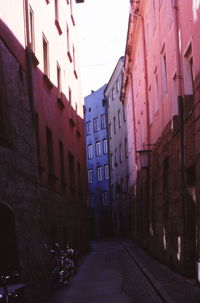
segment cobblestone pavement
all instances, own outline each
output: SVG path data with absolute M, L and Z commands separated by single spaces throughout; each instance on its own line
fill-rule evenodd
M 119 241 L 111 240 L 107 240 L 103 241 L 96 241 L 91 244 L 91 251 L 82 261 L 77 273 L 71 281 L 71 286 L 68 288 L 57 291 L 48 303 L 118 303 L 163 303 L 163 302 L 151 286 L 139 268 L 133 261 Z

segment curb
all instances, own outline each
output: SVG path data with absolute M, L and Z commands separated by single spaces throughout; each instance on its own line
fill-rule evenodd
M 165 303 L 176 303 L 163 288 L 163 285 L 157 281 L 148 269 L 142 265 L 140 261 L 137 258 L 127 246 L 125 242 L 120 241 L 118 242 L 122 245 L 129 255 L 137 265 L 144 275 L 153 289 L 155 290 L 158 295 L 162 300 Z

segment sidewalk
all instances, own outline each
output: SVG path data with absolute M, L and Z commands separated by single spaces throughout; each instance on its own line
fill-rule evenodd
M 173 272 L 165 266 L 159 263 L 153 259 L 149 256 L 148 256 L 146 252 L 136 244 L 129 240 L 121 240 L 120 242 L 125 245 L 129 252 L 137 262 L 140 266 L 145 274 L 149 279 L 154 286 L 161 294 L 165 298 L 167 303 L 200 303 L 200 287 L 197 286 L 194 280 L 187 279 Z

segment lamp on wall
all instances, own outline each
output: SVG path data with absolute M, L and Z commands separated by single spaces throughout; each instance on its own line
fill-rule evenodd
M 147 150 L 140 150 L 136 152 L 139 153 L 140 157 L 141 168 L 145 169 L 149 168 L 150 162 L 150 156 L 151 150 L 147 149 L 149 150 L 145 149 Z

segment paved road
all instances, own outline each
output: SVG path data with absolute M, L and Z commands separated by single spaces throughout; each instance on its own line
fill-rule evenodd
M 108 241 L 104 241 L 92 242 L 91 251 L 83 260 L 77 274 L 72 279 L 70 288 L 61 290 L 56 293 L 55 294 L 48 303 L 163 303 L 138 267 L 131 259 L 124 248 L 118 241 L 112 240 Z

